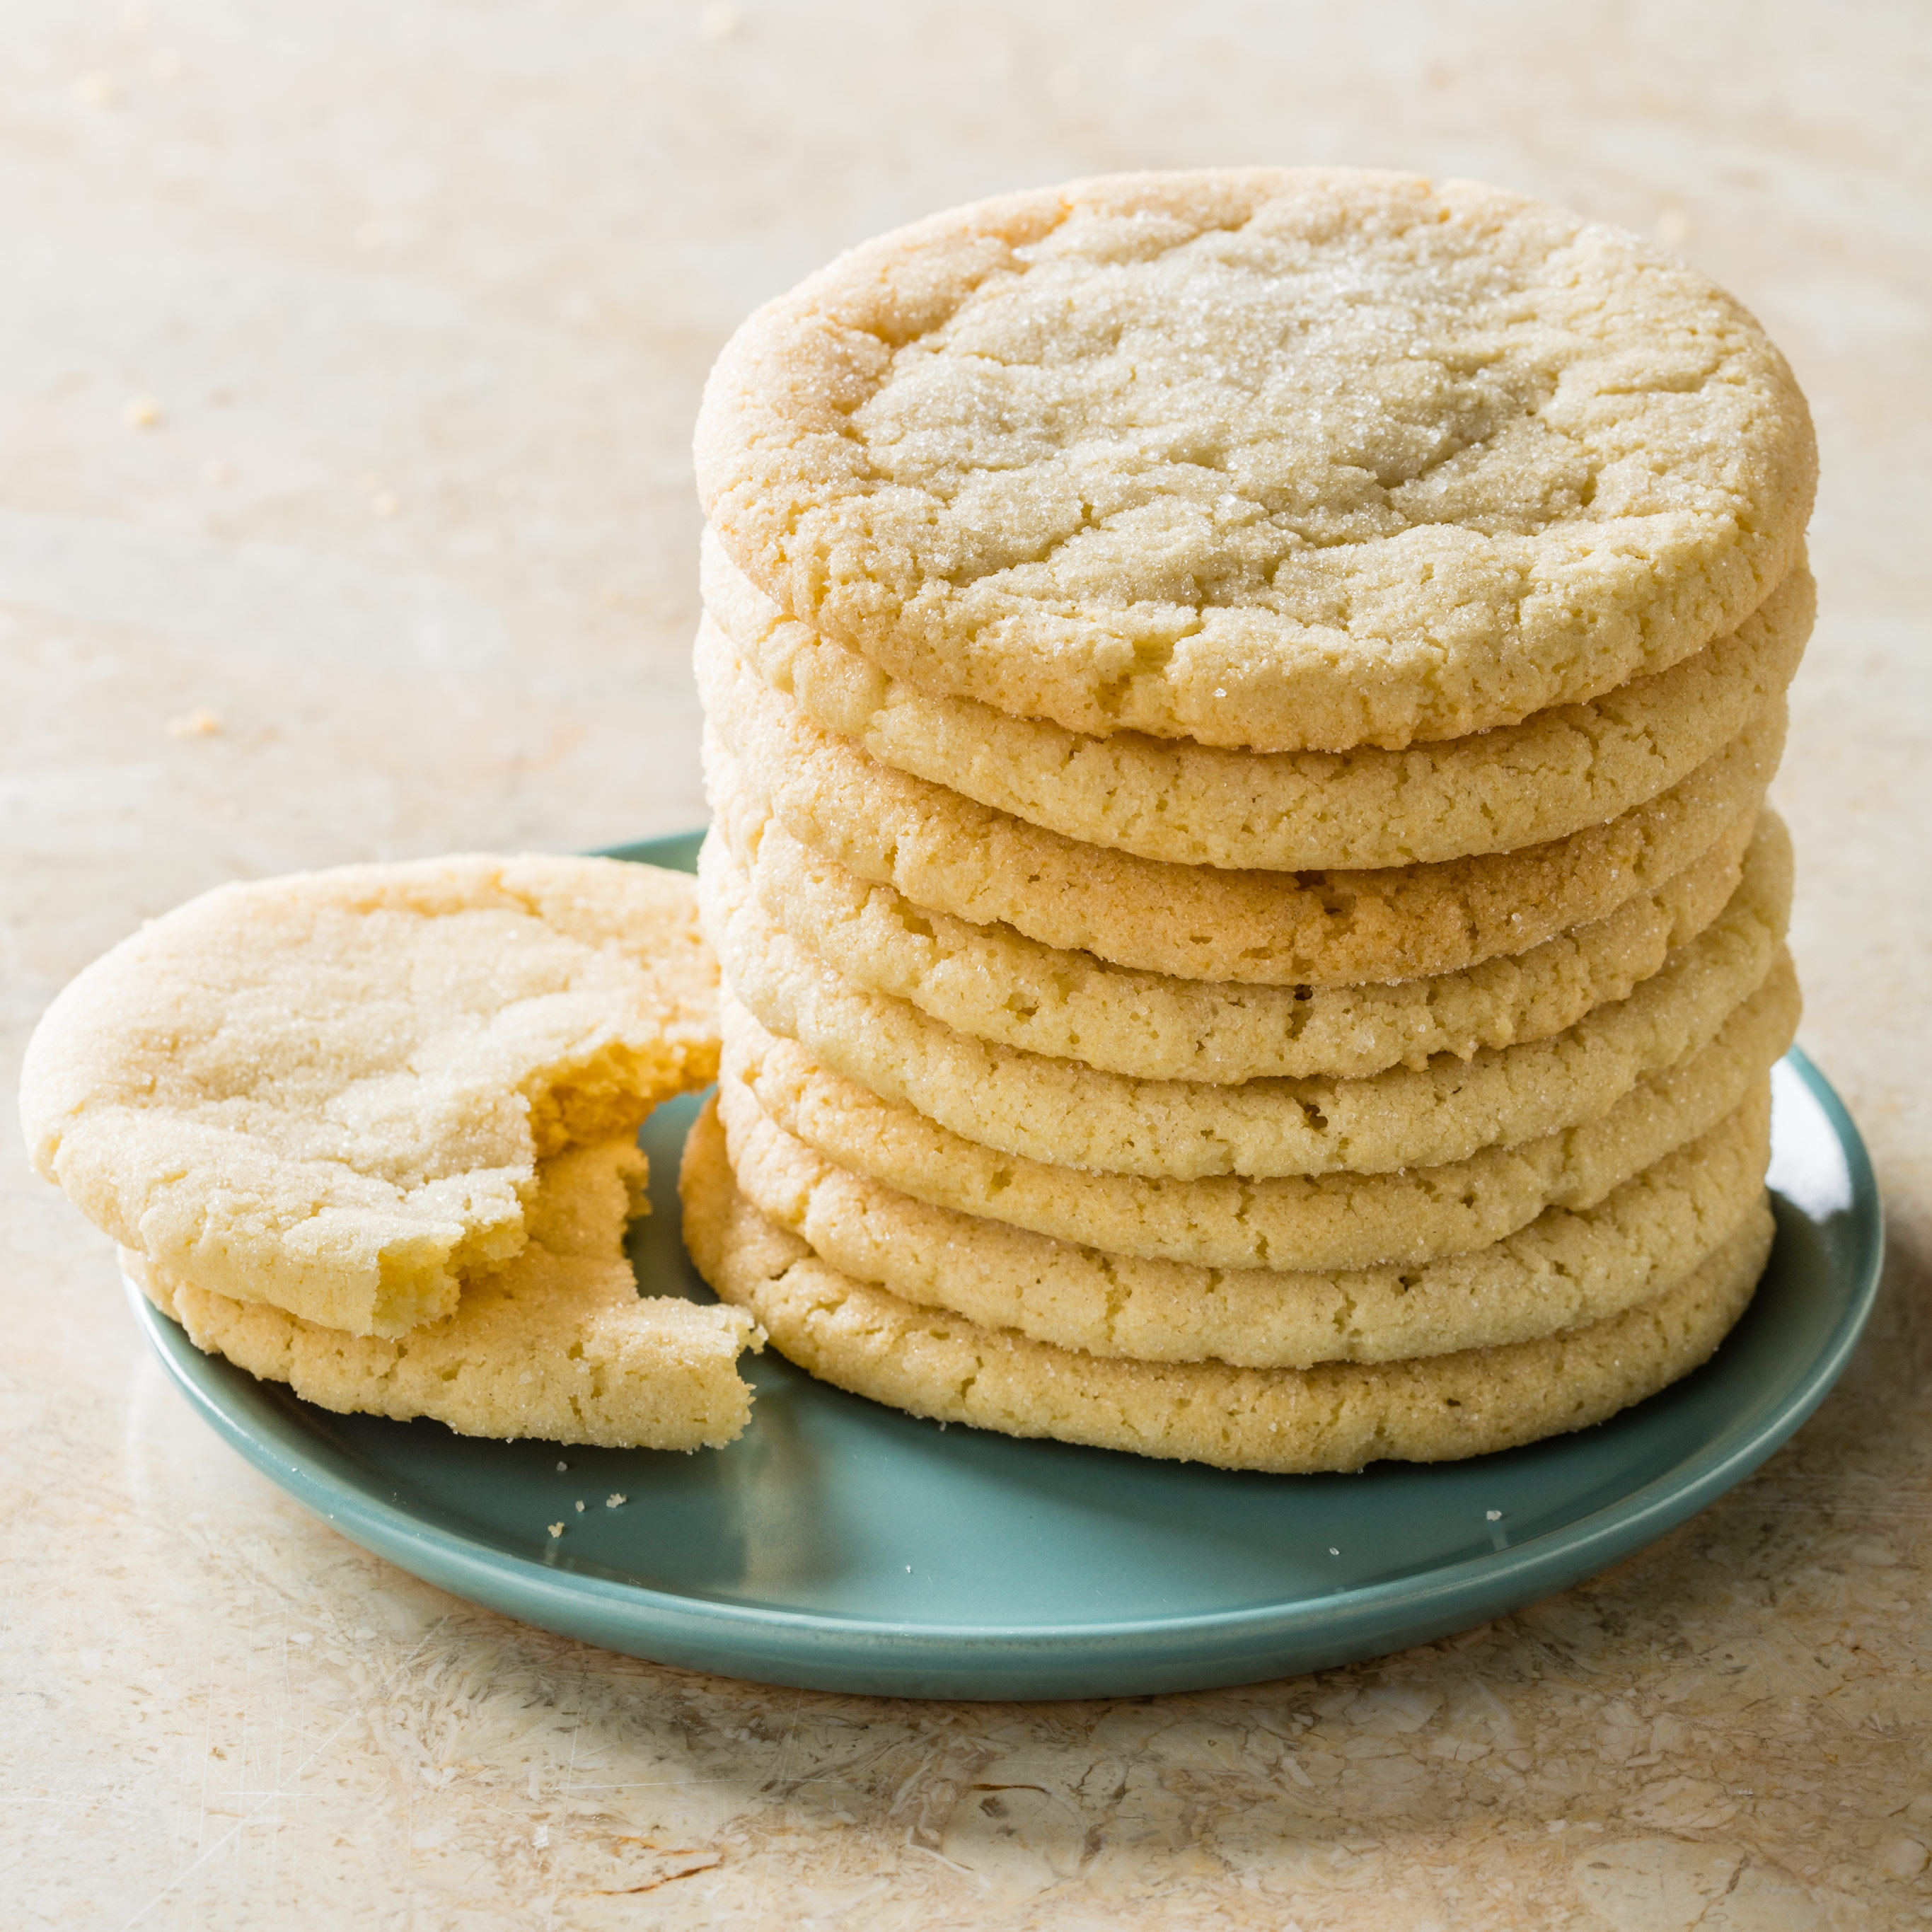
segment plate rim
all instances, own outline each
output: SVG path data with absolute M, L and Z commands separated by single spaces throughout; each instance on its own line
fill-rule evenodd
M 1843 1371 L 1865 1328 L 1877 1293 L 1885 1246 L 1882 1208 L 1868 1150 L 1845 1104 L 1808 1055 L 1794 1046 L 1784 1059 L 1828 1122 L 1851 1180 L 1850 1289 L 1838 1318 L 1787 1395 L 1741 1433 L 1729 1429 L 1639 1487 L 1570 1521 L 1510 1544 L 1408 1574 L 1273 1602 L 1166 1616 L 1046 1624 L 946 1624 L 740 1603 L 551 1566 L 438 1525 L 302 1459 L 264 1385 L 244 1381 L 228 1392 L 215 1385 L 214 1365 L 124 1276 L 136 1319 L 170 1379 L 221 1438 L 294 1500 L 356 1542 L 411 1571 L 410 1556 L 431 1564 L 439 1586 L 552 1629 L 596 1610 L 634 1640 L 735 1652 L 750 1666 L 778 1666 L 764 1682 L 802 1682 L 786 1668 L 832 1688 L 840 1664 L 860 1671 L 888 1663 L 902 1676 L 942 1658 L 956 1685 L 962 1674 L 1004 1662 L 1022 1676 L 1044 1666 L 1119 1667 L 1136 1650 L 1187 1654 L 1198 1666 L 1186 1682 L 1202 1685 L 1210 1652 L 1252 1656 L 1270 1635 L 1280 1646 L 1318 1637 L 1324 1630 L 1412 1624 L 1455 1600 L 1507 1597 L 1518 1604 L 1570 1586 L 1649 1543 L 1704 1508 L 1767 1460 L 1814 1413 Z M 608 848 L 598 856 L 688 868 L 700 832 Z M 923 1694 L 1024 1696 L 1028 1693 L 952 1689 Z M 1110 1695 L 1079 1690 L 1033 1695 Z M 1475 1609 L 1472 1622 L 1498 1612 Z

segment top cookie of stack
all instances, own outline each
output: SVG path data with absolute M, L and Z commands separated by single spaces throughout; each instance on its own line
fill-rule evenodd
M 707 533 L 698 664 L 722 848 L 710 858 L 706 919 L 728 980 L 727 1098 L 827 1159 L 910 1197 L 1105 1250 L 1282 1274 L 1476 1250 L 1509 1233 L 1492 1220 L 1422 1237 L 1394 1180 L 1524 1151 L 1591 1124 L 1624 1149 L 1583 1208 L 1738 1114 L 1793 1023 L 1775 830 L 1751 831 L 1783 739 L 1783 699 L 1812 616 L 1802 545 L 1816 465 L 1808 412 L 1781 357 L 1734 301 L 1630 236 L 1494 189 L 1378 172 L 1254 170 L 1110 178 L 956 210 L 857 248 L 746 322 L 712 373 L 697 438 Z M 1304 1202 L 1262 1252 L 1204 1192 L 1216 1179 L 1348 1193 L 1350 1243 L 1307 1239 Z M 1715 1057 L 1727 1070 L 1688 1111 L 1658 1094 Z M 1027 1178 L 977 1190 L 962 1179 L 988 1150 Z M 1568 1198 L 1551 1183 L 1516 1226 Z M 811 1352 L 760 1305 L 780 1346 Z M 822 1372 L 862 1383 L 821 1348 Z

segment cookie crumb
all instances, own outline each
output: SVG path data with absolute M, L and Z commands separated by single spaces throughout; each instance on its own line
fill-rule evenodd
M 560 1460 L 555 1465 L 556 1472 L 561 1473 L 567 1472 L 568 1466 L 567 1462 Z
M 1486 1520 L 1492 1522 L 1499 1521 L 1502 1518 L 1502 1512 L 1494 1509 L 1486 1511 Z
M 586 1508 L 585 1502 L 582 1499 L 578 1499 L 575 1502 L 574 1506 L 575 1510 L 580 1514 L 584 1512 Z
M 554 1539 L 560 1538 L 563 1532 L 564 1525 L 562 1522 L 560 1521 L 548 1526 L 548 1532 L 550 1537 Z
M 621 1507 L 627 1502 L 628 1498 L 625 1494 L 620 1492 L 613 1492 L 604 1499 L 606 1509 L 614 1510 Z

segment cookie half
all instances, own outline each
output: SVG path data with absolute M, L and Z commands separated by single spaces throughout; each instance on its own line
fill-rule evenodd
M 1182 1181 L 1080 1170 L 1031 1161 L 985 1147 L 820 1066 L 795 1043 L 772 1036 L 735 1002 L 726 1000 L 719 1102 L 734 1132 L 755 1108 L 835 1163 L 932 1204 L 1111 1251 L 1210 1267 L 1304 1270 L 1426 1262 L 1485 1246 L 1516 1231 L 1552 1206 L 1587 1208 L 1669 1152 L 1711 1130 L 1758 1088 L 1795 1034 L 1800 1002 L 1788 962 L 1784 962 L 1703 1050 L 1643 1082 L 1599 1119 L 1511 1148 L 1491 1148 L 1457 1163 L 1377 1174 L 1334 1174 L 1257 1179 L 1222 1175 Z
M 1370 868 L 1442 860 L 1543 843 L 1618 817 L 1674 784 L 1735 737 L 1794 675 L 1813 624 L 1815 590 L 1802 560 L 1737 629 L 1671 667 L 1581 704 L 1538 712 L 1520 724 L 1394 752 L 1364 746 L 1345 752 L 1244 753 L 1128 731 L 1094 738 L 1045 721 L 1016 718 L 973 700 L 927 694 L 791 619 L 748 582 L 708 532 L 703 550 L 705 605 L 741 659 L 820 726 L 856 743 L 875 760 L 1068 837 L 1169 862 L 1262 869 Z
M 1787 916 L 1792 872 L 1790 838 L 1768 809 L 1734 820 L 1709 850 L 1660 887 L 1636 896 L 1604 919 L 1557 934 L 1518 956 L 1501 956 L 1460 971 L 1388 984 L 1328 988 L 1185 980 L 1116 965 L 1087 952 L 1048 946 L 1005 925 L 982 926 L 913 904 L 893 886 L 866 880 L 802 846 L 779 821 L 718 821 L 712 832 L 745 869 L 758 902 L 773 920 L 855 984 L 910 1003 L 938 1022 L 982 1040 L 1148 1079 L 1198 1079 L 1228 1084 L 1257 1078 L 1323 1074 L 1354 1078 L 1549 1036 L 1606 1001 L 1623 998 L 1720 914 L 1748 869 L 1754 891 Z M 730 845 L 734 831 L 745 834 L 749 845 Z
M 741 848 L 765 818 L 776 816 L 803 844 L 864 878 L 893 886 L 913 902 L 980 923 L 1003 922 L 1050 946 L 1088 951 L 1116 964 L 1184 978 L 1318 986 L 1388 982 L 1457 970 L 1490 957 L 1521 953 L 1557 932 L 1606 916 L 1639 893 L 1654 890 L 1708 850 L 1728 826 L 1756 810 L 1782 750 L 1786 715 L 1781 696 L 1726 748 L 1668 790 L 1612 822 L 1542 845 L 1425 866 L 1297 874 L 1170 865 L 1071 840 L 886 766 L 806 719 L 794 705 L 701 640 L 696 667 L 707 716 L 704 764 L 711 806 Z
M 626 1221 L 643 1210 L 645 1157 L 629 1138 L 572 1149 L 542 1164 L 528 1217 L 526 1244 L 512 1260 L 469 1278 L 452 1315 L 396 1339 L 346 1335 L 264 1304 L 221 1295 L 124 1249 L 123 1268 L 203 1352 L 220 1354 L 256 1377 L 287 1383 L 299 1397 L 338 1412 L 433 1418 L 465 1435 L 687 1450 L 722 1445 L 742 1433 L 752 1396 L 734 1366 L 742 1351 L 764 1341 L 753 1318 L 739 1310 L 639 1294 L 621 1243 Z
M 708 1121 L 688 1142 L 681 1180 L 686 1240 L 700 1271 L 724 1300 L 752 1312 L 779 1351 L 822 1380 L 909 1412 L 1024 1437 L 1048 1437 L 1154 1456 L 1278 1473 L 1355 1469 L 1380 1459 L 1441 1461 L 1486 1453 L 1591 1425 L 1654 1393 L 1706 1360 L 1744 1311 L 1770 1252 L 1773 1230 L 1769 1208 L 1761 1198 L 1737 1232 L 1697 1268 L 1649 1301 L 1595 1324 L 1528 1342 L 1377 1364 L 1330 1363 L 1304 1370 L 1240 1368 L 1217 1363 L 1151 1363 L 1081 1354 L 909 1302 L 842 1272 L 754 1210 L 734 1186 L 722 1135 Z
M 1768 1098 L 1761 1088 L 1718 1126 L 1626 1181 L 1592 1209 L 1550 1208 L 1524 1228 L 1486 1248 L 1418 1266 L 1322 1272 L 1209 1269 L 1106 1252 L 932 1206 L 832 1164 L 762 1115 L 742 1117 L 726 1140 L 737 1188 L 767 1220 L 799 1236 L 832 1267 L 912 1302 L 1090 1355 L 1156 1361 L 1217 1360 L 1246 1367 L 1306 1367 L 1323 1360 L 1396 1360 L 1520 1342 L 1606 1318 L 1652 1298 L 1702 1262 L 1736 1230 L 1762 1194 L 1769 1148 Z
M 1702 276 L 1630 233 L 1480 184 L 1365 170 L 1255 169 L 1109 176 L 971 205 L 865 243 L 756 314 L 732 338 L 707 382 L 695 442 L 700 498 L 730 556 L 787 613 L 919 687 L 1102 736 L 1124 729 L 1257 751 L 1404 746 L 1509 724 L 1664 669 L 1736 628 L 1795 563 L 1815 487 L 1816 450 L 1806 406 L 1785 362 L 1747 311 Z
M 630 1132 L 659 1102 L 710 1079 L 716 1066 L 716 962 L 698 927 L 694 881 L 652 868 L 591 858 L 462 856 L 321 872 L 219 888 L 152 922 L 84 971 L 54 1002 L 30 1042 L 22 1080 L 22 1114 L 33 1164 L 118 1242 L 204 1291 L 274 1306 L 349 1334 L 395 1336 L 453 1312 L 463 1279 L 516 1254 L 540 1156 Z
M 700 906 L 730 990 L 770 1032 L 796 1040 L 819 1064 L 985 1145 L 1038 1162 L 1162 1178 L 1381 1172 L 1461 1161 L 1490 1144 L 1512 1145 L 1600 1117 L 1642 1079 L 1703 1048 L 1770 973 L 1783 936 L 1782 904 L 1741 890 L 1720 918 L 1622 1000 L 1598 1007 L 1550 1038 L 1354 1079 L 1317 1076 L 1238 1083 L 1142 1080 L 976 1040 L 931 1019 L 911 1005 L 851 985 L 785 934 L 760 910 L 719 842 L 711 842 L 700 872 Z

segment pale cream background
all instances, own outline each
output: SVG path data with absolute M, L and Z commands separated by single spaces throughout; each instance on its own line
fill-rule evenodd
M 1111 4 L 1102 0 L 714 7 L 586 0 L 10 0 L 0 13 L 0 718 L 8 1083 L 32 1018 L 64 979 L 142 918 L 225 878 L 454 846 L 574 848 L 688 826 L 700 812 L 686 644 L 696 606 L 688 432 L 704 368 L 736 318 L 848 242 L 952 200 L 1086 171 L 1231 159 L 1384 163 L 1482 175 L 1660 235 L 1741 293 L 1783 342 L 1815 402 L 1826 471 L 1814 544 L 1822 608 L 1780 790 L 1804 867 L 1795 938 L 1811 1002 L 1804 1036 L 1864 1121 L 1891 1200 L 1894 1259 L 1876 1333 L 1826 1410 L 1760 1477 L 1654 1551 L 1530 1613 L 1379 1665 L 1207 1696 L 1034 1708 L 868 1703 L 684 1676 L 556 1640 L 446 1599 L 338 1540 L 220 1448 L 142 1358 L 105 1243 L 25 1171 L 11 1124 L 0 1166 L 4 1590 L 0 1590 L 0 1919 L 10 1927 L 522 1928 L 655 1926 L 1813 1928 L 1932 1922 L 1931 1105 L 1928 1094 L 1932 264 L 1932 23 L 1920 4 Z

